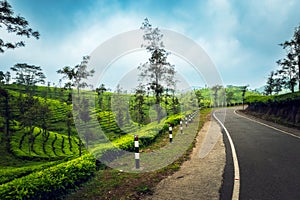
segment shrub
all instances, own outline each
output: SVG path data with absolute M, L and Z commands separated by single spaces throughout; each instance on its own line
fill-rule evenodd
M 0 185 L 0 199 L 52 199 L 59 195 L 66 193 L 67 190 L 74 188 L 81 183 L 86 180 L 92 175 L 96 168 L 95 162 L 95 158 L 89 154 L 83 156 L 67 162 L 36 172 L 30 174 L 21 178 L 16 179 L 10 182 Z

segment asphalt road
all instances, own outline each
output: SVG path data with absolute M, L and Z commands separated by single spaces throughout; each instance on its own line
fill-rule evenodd
M 300 139 L 281 132 L 244 118 L 234 113 L 234 109 L 227 109 L 226 116 L 224 124 L 230 135 L 234 144 L 239 166 L 240 180 L 239 199 L 259 199 L 266 200 L 270 199 L 291 200 L 300 200 Z M 230 199 L 232 195 L 233 184 L 234 180 L 234 173 L 230 146 L 227 138 L 226 140 L 227 162 L 225 170 L 223 187 L 221 193 L 221 199 Z M 224 112 L 217 112 L 216 113 L 217 118 L 223 118 Z

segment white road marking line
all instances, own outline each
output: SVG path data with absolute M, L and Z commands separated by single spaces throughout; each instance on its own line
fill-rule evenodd
M 267 124 L 263 123 L 247 117 L 239 114 L 235 111 L 237 110 L 235 108 L 234 112 L 236 115 L 244 118 L 257 123 L 273 129 L 281 132 L 290 136 L 300 139 L 300 136 L 298 136 L 294 134 L 288 132 L 277 128 Z
M 240 173 L 238 161 L 236 151 L 231 137 L 228 131 L 224 125 L 215 115 L 216 111 L 214 111 L 213 114 L 214 117 L 218 122 L 224 130 L 225 131 L 229 141 L 231 149 L 234 166 L 234 185 L 232 195 L 232 200 L 237 200 L 239 199 L 240 185 Z

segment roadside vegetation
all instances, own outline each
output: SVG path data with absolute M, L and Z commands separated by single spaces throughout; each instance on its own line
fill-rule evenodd
M 295 92 L 293 93 L 289 93 L 280 95 L 258 96 L 250 96 L 246 98 L 246 102 L 248 105 L 246 112 L 260 118 L 264 119 L 287 126 L 288 126 L 300 129 L 300 92 Z

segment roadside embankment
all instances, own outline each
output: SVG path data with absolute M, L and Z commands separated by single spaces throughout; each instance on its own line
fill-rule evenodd
M 275 96 L 271 96 L 266 98 L 248 99 L 248 106 L 245 111 L 246 113 L 265 120 L 271 121 L 275 123 L 282 124 L 287 126 L 296 128 L 300 129 L 300 93 L 295 93 L 293 94 L 288 94 Z

